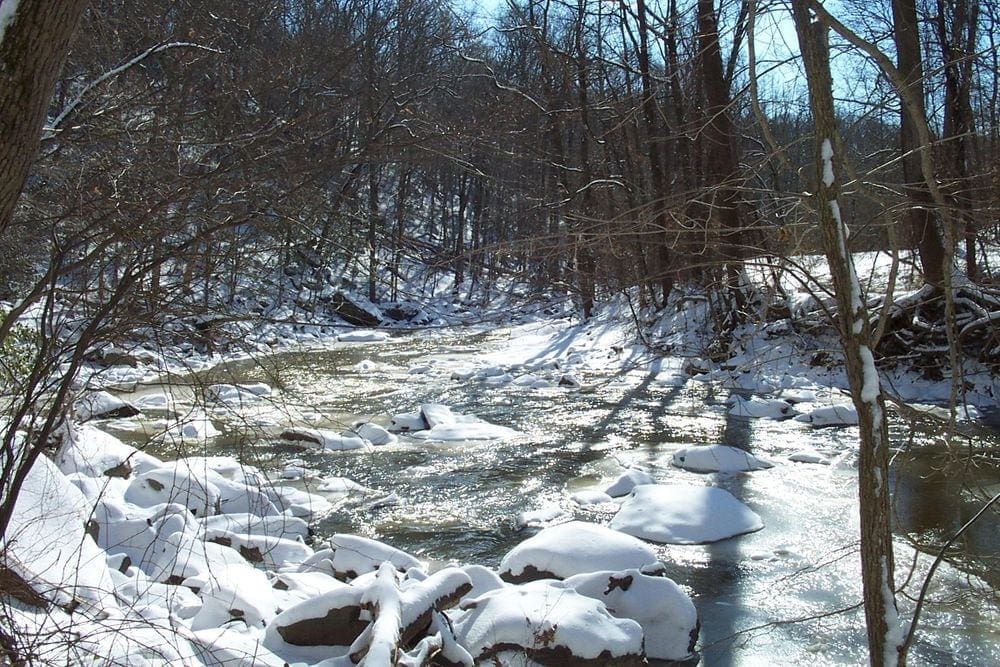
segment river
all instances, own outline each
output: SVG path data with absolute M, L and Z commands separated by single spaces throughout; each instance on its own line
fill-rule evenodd
M 341 429 L 360 419 L 386 424 L 390 416 L 433 401 L 521 431 L 523 436 L 503 442 L 430 443 L 408 440 L 364 454 L 304 452 L 275 440 L 276 429 L 260 430 L 232 417 L 212 452 L 237 455 L 270 471 L 291 461 L 380 490 L 375 496 L 343 502 L 314 528 L 319 539 L 337 532 L 354 532 L 378 538 L 432 562 L 497 565 L 505 552 L 536 530 L 518 525 L 518 514 L 537 511 L 556 522 L 572 517 L 606 523 L 614 514 L 613 506 L 578 507 L 568 496 L 572 491 L 605 486 L 628 466 L 643 465 L 660 482 L 704 484 L 709 478 L 673 468 L 663 462 L 680 443 L 721 443 L 740 447 L 777 462 L 773 469 L 710 479 L 739 497 L 764 519 L 763 531 L 707 545 L 657 547 L 671 577 L 690 592 L 701 616 L 700 665 L 866 664 L 863 615 L 860 610 L 855 471 L 851 453 L 858 436 L 855 428 L 816 429 L 795 421 L 754 420 L 729 416 L 724 403 L 730 392 L 710 383 L 661 384 L 645 364 L 621 371 L 577 369 L 584 388 L 533 389 L 452 378 L 452 372 L 482 363 L 483 354 L 511 345 L 509 330 L 486 332 L 443 331 L 401 335 L 379 345 L 341 344 L 330 349 L 229 364 L 198 376 L 199 382 L 266 382 L 277 388 L 282 410 L 318 413 L 322 427 Z M 928 552 L 965 522 L 979 506 L 979 498 L 1000 488 L 998 468 L 943 449 L 933 429 L 893 420 L 893 436 L 902 448 L 893 461 L 898 540 L 897 580 L 907 579 L 916 543 Z M 1000 584 L 994 565 L 1000 542 L 999 514 L 992 512 L 970 530 L 935 579 L 910 664 L 1000 665 L 1000 607 L 989 583 Z M 833 465 L 789 463 L 787 455 L 808 445 L 833 455 Z M 914 597 L 933 557 L 920 555 L 906 593 Z M 996 436 L 982 429 L 975 437 L 999 444 Z M 913 605 L 906 597 L 900 599 L 904 619 Z

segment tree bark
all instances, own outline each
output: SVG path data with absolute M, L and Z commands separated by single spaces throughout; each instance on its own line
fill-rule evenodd
M 0 234 L 7 230 L 20 194 L 38 149 L 41 131 L 54 86 L 78 22 L 88 4 L 87 0 L 21 0 L 0 41 L 0 135 L 3 139 L 0 143 Z
M 902 636 L 894 598 L 894 562 L 892 544 L 888 463 L 888 428 L 884 410 L 884 399 L 870 346 L 871 328 L 852 258 L 848 251 L 848 232 L 839 208 L 841 144 L 835 118 L 828 56 L 827 27 L 820 23 L 811 23 L 807 3 L 792 3 L 792 11 L 806 72 L 810 103 L 816 130 L 815 162 L 816 166 L 815 206 L 819 214 L 822 237 L 833 281 L 837 305 L 837 320 L 852 397 L 859 418 L 859 500 L 863 599 L 867 626 L 870 665 L 879 666 L 903 664 Z

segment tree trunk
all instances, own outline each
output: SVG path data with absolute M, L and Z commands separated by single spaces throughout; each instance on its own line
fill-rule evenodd
M 636 9 L 639 37 L 638 59 L 642 97 L 642 110 L 645 127 L 651 181 L 652 205 L 655 211 L 654 218 L 658 233 L 663 235 L 657 252 L 660 262 L 662 302 L 664 306 L 673 288 L 675 269 L 672 249 L 668 234 L 669 224 L 665 209 L 667 192 L 665 175 L 661 158 L 662 142 L 657 104 L 654 95 L 650 65 L 646 2 L 642 0 L 638 0 Z
M 943 170 L 952 182 L 947 186 L 956 210 L 955 219 L 961 223 L 965 243 L 967 276 L 972 280 L 976 279 L 978 272 L 976 241 L 976 226 L 973 213 L 975 194 L 969 171 L 969 145 L 975 134 L 975 121 L 970 98 L 974 71 L 979 3 L 963 0 L 937 0 L 937 29 L 944 65 L 945 82 L 943 144 L 945 152 L 945 166 Z M 948 14 L 952 20 L 949 26 Z
M 816 130 L 815 154 L 816 178 L 814 202 L 819 215 L 822 236 L 836 295 L 838 325 L 852 397 L 859 418 L 859 501 L 863 598 L 867 627 L 870 665 L 877 667 L 902 664 L 902 636 L 894 598 L 894 562 L 892 545 L 888 464 L 888 427 L 884 411 L 884 400 L 869 343 L 871 336 L 868 314 L 848 246 L 848 232 L 839 208 L 839 167 L 841 144 L 835 118 L 829 64 L 826 25 L 811 23 L 807 3 L 792 3 L 792 10 L 806 72 L 810 103 Z
M 927 117 L 923 104 L 923 67 L 920 50 L 920 38 L 915 0 L 892 0 L 894 36 L 897 52 L 897 65 L 912 100 L 920 108 L 909 109 L 903 104 L 900 123 L 903 176 L 904 188 L 910 202 L 910 207 L 906 213 L 906 219 L 918 251 L 925 282 L 938 287 L 944 284 L 945 249 L 941 234 L 935 221 L 933 199 L 926 185 L 922 170 L 920 153 L 922 146 L 913 114 L 917 113 Z
M 75 29 L 87 5 L 87 0 L 21 0 L 0 39 L 0 130 L 0 211 L 0 234 L 5 232 L 13 215 L 17 201 L 38 149 L 41 131 L 53 89 Z
M 738 166 L 733 150 L 734 127 L 729 114 L 730 98 L 729 87 L 724 74 L 713 0 L 698 0 L 699 59 L 706 102 L 703 137 L 706 162 L 706 186 L 711 190 L 707 195 L 708 219 L 715 222 L 708 225 L 709 230 L 719 229 L 719 252 L 725 264 L 725 292 L 734 294 L 736 303 L 742 306 L 742 294 L 739 289 L 740 260 L 742 256 L 740 240 L 740 218 L 738 206 L 739 193 L 736 184 L 738 177 Z

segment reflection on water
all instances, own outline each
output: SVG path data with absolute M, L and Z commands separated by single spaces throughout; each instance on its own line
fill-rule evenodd
M 269 370 L 238 363 L 202 378 L 204 382 L 261 381 L 280 386 L 282 409 L 321 427 L 343 429 L 359 418 L 386 424 L 392 414 L 415 409 L 421 402 L 439 402 L 519 430 L 524 436 L 511 442 L 434 444 L 408 440 L 367 454 L 320 454 L 275 447 L 274 429 L 267 438 L 250 429 L 221 443 L 222 452 L 261 453 L 266 468 L 295 457 L 326 475 L 344 476 L 393 496 L 384 502 L 345 503 L 316 527 L 320 536 L 352 531 L 379 538 L 431 561 L 497 565 L 504 552 L 533 532 L 516 525 L 518 513 L 545 508 L 592 521 L 607 522 L 615 508 L 580 509 L 566 492 L 605 486 L 628 465 L 645 465 L 659 482 L 694 484 L 714 483 L 734 493 L 764 518 L 765 530 L 711 545 L 658 547 L 671 577 L 692 592 L 702 620 L 702 657 L 705 665 L 859 664 L 866 661 L 859 588 L 855 473 L 849 462 L 858 434 L 852 429 L 813 429 L 793 421 L 749 420 L 727 416 L 724 391 L 694 382 L 678 387 L 655 384 L 653 374 L 639 369 L 613 378 L 576 369 L 587 389 L 492 387 L 474 380 L 452 380 L 452 372 L 475 363 L 478 349 L 491 345 L 490 335 L 415 335 L 383 346 L 348 346 L 329 351 L 279 357 Z M 999 482 L 996 466 L 956 470 L 953 456 L 899 455 L 894 463 L 896 525 L 905 539 L 936 545 L 956 530 L 978 509 L 973 494 Z M 954 600 L 927 608 L 919 644 L 912 650 L 913 664 L 1000 664 L 1000 647 L 996 611 L 959 571 L 944 569 L 932 596 Z M 662 458 L 684 443 L 726 443 L 776 460 L 774 469 L 732 476 L 703 476 L 663 466 Z M 992 513 L 957 545 L 962 562 L 987 559 L 1000 548 L 998 513 Z M 789 463 L 786 455 L 809 445 L 844 460 L 832 466 Z M 921 557 L 910 589 L 917 589 L 931 557 Z M 897 558 L 901 572 L 912 559 L 909 550 Z M 425 373 L 410 374 L 409 367 L 429 364 Z M 931 441 L 931 437 L 916 433 L 915 442 Z M 975 573 L 996 577 L 978 564 Z M 903 598 L 904 616 L 912 604 Z

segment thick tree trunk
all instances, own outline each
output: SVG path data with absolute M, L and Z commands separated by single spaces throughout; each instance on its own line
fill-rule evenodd
M 848 246 L 848 232 L 839 208 L 839 167 L 841 144 L 835 118 L 825 25 L 811 22 L 807 3 L 792 3 L 792 10 L 806 71 L 810 102 L 816 130 L 816 180 L 814 202 L 819 215 L 824 247 L 830 268 L 837 300 L 837 319 L 852 397 L 859 419 L 859 501 L 863 598 L 866 620 L 871 665 L 879 667 L 901 664 L 902 636 L 894 598 L 894 562 L 892 545 L 888 464 L 888 428 L 884 410 L 884 399 L 870 346 L 871 333 L 868 314 Z
M 730 98 L 729 87 L 724 74 L 713 0 L 698 0 L 699 60 L 706 103 L 703 138 L 706 161 L 706 186 L 711 190 L 706 196 L 711 230 L 718 229 L 719 252 L 725 264 L 725 288 L 734 292 L 738 304 L 742 298 L 738 288 L 742 251 L 740 235 L 741 222 L 738 206 L 739 194 L 737 186 L 739 171 L 733 148 L 734 127 L 729 114 Z
M 926 185 L 922 168 L 920 151 L 926 147 L 922 146 L 913 114 L 927 115 L 923 105 L 923 67 L 920 50 L 920 38 L 915 0 L 892 0 L 894 36 L 897 52 L 897 64 L 913 103 L 919 105 L 919 109 L 910 109 L 903 105 L 900 123 L 903 175 L 904 188 L 910 201 L 910 207 L 906 214 L 906 221 L 911 230 L 919 255 L 925 282 L 938 287 L 944 284 L 945 249 L 940 229 L 935 221 L 933 198 Z
M 21 0 L 0 40 L 0 157 L 0 233 L 6 231 L 14 212 L 17 201 L 39 146 L 40 135 L 54 86 L 75 29 L 87 5 L 87 0 Z

